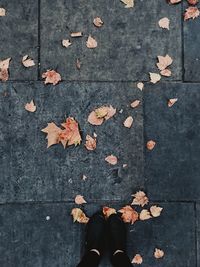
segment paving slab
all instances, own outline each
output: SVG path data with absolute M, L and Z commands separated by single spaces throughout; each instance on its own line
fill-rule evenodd
M 199 36 L 200 21 L 198 17 L 197 19 L 185 21 L 183 25 L 184 33 L 184 70 L 185 68 L 184 80 L 187 81 L 195 82 L 200 81 L 200 71 L 199 73 L 200 65 L 200 52 L 198 48 L 199 48 L 200 44 L 200 34 Z M 185 9 L 189 6 L 185 3 L 184 8 Z
M 0 17 L 0 33 L 1 31 L 0 40 L 1 44 L 0 59 L 1 60 L 11 57 L 12 59 L 9 70 L 10 70 L 10 80 L 37 80 L 38 70 L 37 71 L 38 53 L 38 1 L 33 0 L 27 1 L 21 0 L 15 1 L 17 0 L 1 0 L 0 6 L 6 9 L 6 17 Z M 36 66 L 29 68 L 25 68 L 21 62 L 24 55 L 28 55 L 35 60 Z
M 145 169 L 146 187 L 151 198 L 155 200 L 163 199 L 172 200 L 199 200 L 199 193 L 200 189 L 199 178 L 200 168 L 199 164 L 200 142 L 200 116 L 199 112 L 200 90 L 200 84 L 159 83 L 158 85 L 147 85 L 144 94 L 144 119 L 145 145 L 148 140 L 155 140 L 156 144 L 155 148 L 151 151 L 145 150 Z M 178 98 L 178 101 L 170 108 L 167 106 L 168 98 Z
M 5 202 L 43 200 L 47 201 L 72 200 L 76 194 L 83 194 L 88 199 L 104 199 L 117 200 L 130 198 L 131 193 L 137 188 L 142 188 L 144 183 L 143 174 L 143 115 L 142 105 L 136 109 L 130 108 L 130 103 L 136 99 L 142 100 L 141 90 L 136 89 L 134 84 L 130 83 L 62 83 L 56 87 L 46 86 L 41 82 L 35 83 L 8 83 L 0 85 L 0 126 L 1 130 L 0 141 L 0 167 L 2 171 L 0 177 L 0 201 Z M 40 131 L 52 121 L 59 125 L 69 116 L 73 116 L 79 123 L 83 142 L 80 146 L 65 149 L 60 145 L 53 146 L 47 149 L 46 135 Z M 88 114 L 96 108 L 108 104 L 117 108 L 117 114 L 101 126 L 92 126 L 87 121 Z M 84 146 L 86 133 L 92 135 L 95 131 L 97 135 L 97 149 L 92 152 L 87 151 Z M 34 113 L 28 113 L 23 106 L 33 98 L 38 110 Z M 105 157 L 112 154 L 118 157 L 118 165 L 112 166 L 105 162 Z M 124 127 L 123 122 L 130 115 L 134 117 L 134 123 L 130 130 Z M 84 174 L 89 178 L 85 181 L 81 180 Z M 124 169 L 123 164 L 128 164 Z
M 41 267 L 46 266 L 53 267 L 76 266 L 77 260 L 80 256 L 80 249 L 81 229 L 79 224 L 72 224 L 70 213 L 72 205 L 68 204 L 24 204 L 0 205 L 0 234 L 1 238 L 0 247 L 0 267 Z
M 200 204 L 199 202 L 196 206 L 197 218 L 196 216 L 197 222 L 197 266 L 199 266 L 200 264 Z
M 41 73 L 50 68 L 57 69 L 61 74 L 64 80 L 117 81 L 126 81 L 149 80 L 148 73 L 157 71 L 156 64 L 158 55 L 164 55 L 168 54 L 173 57 L 174 61 L 172 68 L 173 73 L 172 80 L 181 80 L 182 76 L 182 67 L 181 20 L 182 16 L 181 5 L 171 6 L 164 1 L 150 0 L 146 1 L 140 0 L 137 1 L 134 8 L 124 8 L 124 4 L 118 0 L 111 1 L 101 0 L 98 1 L 88 0 L 87 3 L 83 0 L 57 0 L 53 1 L 47 0 L 41 0 L 41 30 L 40 34 L 41 44 Z M 158 20 L 164 17 L 168 17 L 171 22 L 169 31 L 162 29 L 158 26 Z M 89 34 L 96 39 L 98 43 L 98 47 L 94 49 L 88 49 L 86 46 L 86 41 Z M 98 16 L 105 22 L 102 28 L 96 28 L 93 24 L 93 19 Z M 77 38 L 70 38 L 70 32 L 83 31 L 83 37 Z M 70 39 L 73 44 L 67 48 L 62 47 L 61 42 L 64 39 Z M 77 57 L 81 62 L 81 69 L 77 71 L 76 64 Z

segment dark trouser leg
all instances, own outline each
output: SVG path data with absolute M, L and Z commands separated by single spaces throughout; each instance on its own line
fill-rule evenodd
M 131 267 L 133 266 L 130 261 L 130 260 L 127 255 L 128 254 L 124 253 L 118 252 L 120 253 L 116 253 L 113 257 L 112 255 L 111 261 L 113 266 L 116 267 Z
M 98 266 L 100 261 L 100 257 L 96 252 L 90 251 L 86 253 L 83 257 L 81 261 L 77 266 L 78 267 L 96 267 Z

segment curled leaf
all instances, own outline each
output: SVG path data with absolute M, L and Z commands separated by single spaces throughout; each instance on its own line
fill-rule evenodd
M 33 100 L 32 99 L 30 103 L 26 103 L 25 108 L 27 111 L 31 112 L 35 112 L 36 110 L 36 105 L 35 105 Z
M 133 224 L 134 222 L 138 220 L 138 213 L 130 206 L 128 205 L 124 207 L 119 210 L 118 212 L 122 213 L 122 216 L 121 216 L 123 220 L 125 223 L 129 223 Z
M 132 260 L 132 262 L 130 263 L 137 264 L 142 264 L 143 260 L 142 256 L 140 254 L 136 254 Z
M 82 195 L 77 195 L 75 198 L 75 203 L 79 205 L 81 205 L 87 203 Z
M 137 84 L 137 88 L 141 90 L 142 91 L 144 87 L 144 83 L 140 82 L 138 83 Z
M 160 28 L 166 29 L 170 30 L 169 29 L 170 20 L 166 17 L 163 17 L 165 18 L 160 19 L 158 23 Z
M 9 73 L 8 71 L 11 58 L 7 58 L 7 59 L 1 61 L 0 59 L 0 82 L 1 80 L 3 81 L 7 81 L 9 77 Z
M 163 209 L 164 208 L 159 207 L 155 205 L 153 206 L 151 206 L 150 209 L 151 215 L 154 217 L 159 217 Z
M 76 63 L 76 67 L 79 71 L 81 68 L 81 62 L 77 57 Z
M 191 6 L 187 8 L 184 15 L 184 19 L 185 21 L 190 19 L 194 19 L 198 17 L 200 14 L 200 12 L 198 8 L 196 7 Z
M 103 22 L 100 17 L 96 17 L 95 19 L 94 17 L 93 24 L 97 27 L 102 27 L 104 23 Z
M 71 45 L 72 45 L 72 44 L 69 39 L 63 39 L 62 42 L 62 46 L 67 48 L 68 47 Z
M 163 70 L 165 69 L 173 63 L 173 62 L 172 58 L 168 55 L 164 56 L 158 56 L 158 61 L 157 65 L 158 69 L 162 71 Z
M 151 216 L 149 211 L 147 209 L 143 209 L 140 213 L 139 215 L 139 219 L 142 220 L 147 220 L 153 217 Z
M 154 73 L 149 72 L 151 73 L 149 73 L 150 77 L 150 82 L 154 84 L 155 84 L 161 80 L 161 78 L 160 74 Z
M 61 80 L 61 75 L 57 72 L 54 70 L 47 70 L 46 72 L 42 74 L 42 78 L 45 79 L 44 83 L 47 84 L 51 84 L 55 85 L 59 83 Z
M 183 0 L 168 0 L 170 4 L 176 4 L 181 2 Z
M 107 120 L 114 116 L 116 113 L 116 109 L 114 108 L 110 105 L 111 106 L 103 106 L 99 108 L 96 109 L 89 114 L 88 118 L 88 122 L 93 125 L 97 125 L 97 126 L 102 124 L 105 118 L 105 120 Z
M 123 125 L 127 128 L 131 128 L 131 127 L 133 123 L 133 118 L 134 117 L 130 116 L 128 117 L 127 117 L 125 121 L 124 120 Z
M 115 214 L 117 214 L 116 210 L 113 208 L 111 208 L 106 206 L 104 207 L 103 208 L 103 213 L 106 218 L 106 219 L 110 217 L 110 215 Z
M 85 146 L 87 150 L 92 151 L 96 149 L 96 138 L 94 138 L 89 135 L 86 136 L 86 141 Z
M 107 162 L 112 165 L 116 165 L 118 161 L 117 157 L 113 155 L 110 155 L 106 157 L 105 160 Z
M 169 99 L 168 102 L 168 107 L 172 107 L 178 100 L 177 98 L 172 98 L 174 99 Z
M 24 67 L 28 68 L 29 67 L 35 66 L 34 60 L 28 57 L 30 56 L 26 55 L 24 57 L 23 55 L 22 61 L 22 65 L 23 63 Z
M 92 49 L 96 48 L 97 46 L 97 41 L 90 35 L 89 34 L 86 44 L 87 48 Z
M 143 191 L 140 191 L 136 192 L 136 193 L 132 195 L 134 197 L 132 202 L 131 205 L 139 205 L 143 207 L 144 206 L 147 204 L 148 204 L 149 200 L 145 193 Z
M 134 108 L 138 107 L 141 101 L 140 100 L 136 100 L 131 103 L 131 107 Z
M 164 257 L 164 251 L 160 249 L 156 248 L 155 247 L 154 256 L 156 259 L 159 259 Z
M 73 208 L 71 212 L 71 214 L 73 217 L 73 222 L 77 222 L 76 221 L 80 223 L 87 224 L 89 220 L 89 219 L 81 209 L 77 208 Z
M 74 38 L 81 37 L 83 36 L 83 33 L 81 32 L 73 32 L 69 35 Z
M 161 71 L 160 72 L 161 75 L 166 77 L 170 77 L 172 73 L 170 69 L 166 69 Z
M 146 146 L 148 150 L 153 150 L 156 144 L 156 142 L 152 140 L 151 140 L 147 142 Z

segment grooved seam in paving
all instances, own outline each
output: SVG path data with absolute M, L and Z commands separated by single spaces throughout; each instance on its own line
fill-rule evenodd
M 41 35 L 40 30 L 40 18 L 41 14 L 40 9 L 41 5 L 40 0 L 38 0 L 38 69 L 37 67 L 38 71 L 38 80 L 40 80 L 40 46 L 41 44 L 40 39 Z

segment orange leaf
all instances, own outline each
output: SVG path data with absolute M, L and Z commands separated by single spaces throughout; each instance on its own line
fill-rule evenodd
M 96 109 L 90 113 L 88 117 L 88 121 L 90 124 L 98 126 L 102 124 L 105 118 L 105 120 L 107 120 L 114 116 L 116 113 L 116 109 L 114 108 L 110 105 L 111 106 L 103 106 Z
M 139 215 L 139 219 L 142 220 L 147 220 L 153 217 L 151 216 L 149 211 L 147 209 L 143 209 Z
M 93 23 L 97 28 L 98 26 L 98 28 L 103 26 L 104 23 L 103 22 L 100 17 L 95 17 L 97 18 L 94 18 Z
M 36 110 L 36 105 L 35 105 L 33 100 L 31 100 L 31 102 L 26 104 L 25 107 L 26 110 L 30 112 L 35 112 Z
M 90 36 L 92 35 L 89 35 L 86 43 L 87 48 L 92 49 L 96 48 L 97 46 L 97 41 L 92 37 Z
M 61 75 L 54 70 L 47 70 L 46 72 L 42 74 L 42 78 L 46 80 L 43 82 L 46 84 L 52 84 L 54 85 L 58 84 L 61 80 Z
M 152 140 L 148 141 L 146 146 L 148 150 L 153 150 L 156 144 L 156 142 Z
M 160 72 L 161 75 L 166 77 L 170 77 L 171 75 L 172 74 L 170 69 L 166 69 L 161 71 Z
M 84 196 L 78 195 L 75 197 L 75 203 L 79 205 L 87 203 L 83 197 Z
M 144 206 L 147 204 L 148 204 L 149 201 L 147 196 L 146 195 L 143 191 L 139 191 L 132 195 L 134 198 L 131 204 L 132 205 L 139 205 L 143 207 Z
M 159 217 L 163 209 L 164 208 L 159 207 L 155 205 L 153 206 L 151 206 L 150 209 L 151 215 L 154 217 Z
M 198 8 L 197 7 L 193 7 L 191 6 L 187 8 L 184 15 L 184 19 L 185 21 L 190 19 L 194 19 L 197 18 L 200 14 L 200 12 Z
M 200 0 L 187 0 L 188 3 L 192 5 L 196 5 L 199 1 Z
M 109 155 L 111 156 L 107 156 L 105 159 L 105 161 L 112 165 L 116 165 L 118 161 L 117 157 L 113 155 Z
M 164 251 L 157 248 L 155 248 L 154 255 L 155 258 L 159 259 L 164 257 Z
M 89 220 L 89 219 L 81 209 L 77 208 L 73 208 L 71 212 L 71 214 L 73 217 L 73 222 L 77 222 L 76 221 L 80 223 L 87 224 Z
M 1 61 L 0 59 L 0 80 L 5 81 L 7 81 L 9 77 L 9 73 L 8 70 L 11 58 L 7 58 L 7 59 Z
M 47 148 L 48 148 L 53 145 L 56 144 L 58 144 L 60 141 L 59 134 L 63 131 L 58 127 L 52 122 L 53 123 L 48 123 L 48 126 L 40 131 L 43 131 L 41 132 L 47 133 L 47 137 L 48 143 Z
M 128 205 L 119 210 L 120 213 L 122 213 L 122 218 L 125 223 L 129 223 L 133 224 L 134 222 L 138 220 L 138 213 L 130 206 Z
M 161 71 L 165 69 L 173 63 L 173 62 L 172 58 L 168 55 L 164 56 L 158 56 L 158 63 L 156 64 L 159 70 L 161 70 Z
M 96 149 L 96 138 L 94 138 L 89 135 L 86 136 L 86 141 L 85 145 L 86 149 L 92 151 Z
M 22 61 L 22 65 L 23 63 L 24 67 L 29 68 L 27 67 L 31 67 L 35 65 L 34 60 L 28 57 L 30 56 L 26 55 L 24 57 L 23 55 Z
M 130 116 L 128 117 L 127 117 L 125 121 L 124 120 L 123 125 L 127 128 L 131 128 L 131 127 L 133 123 L 133 118 L 134 117 Z
M 140 254 L 136 254 L 132 260 L 131 264 L 132 263 L 135 264 L 142 264 L 143 260 L 141 255 Z
M 108 217 L 109 219 L 109 216 L 113 214 L 117 214 L 116 210 L 113 208 L 111 208 L 106 206 L 104 207 L 103 208 L 103 213 L 107 220 Z

